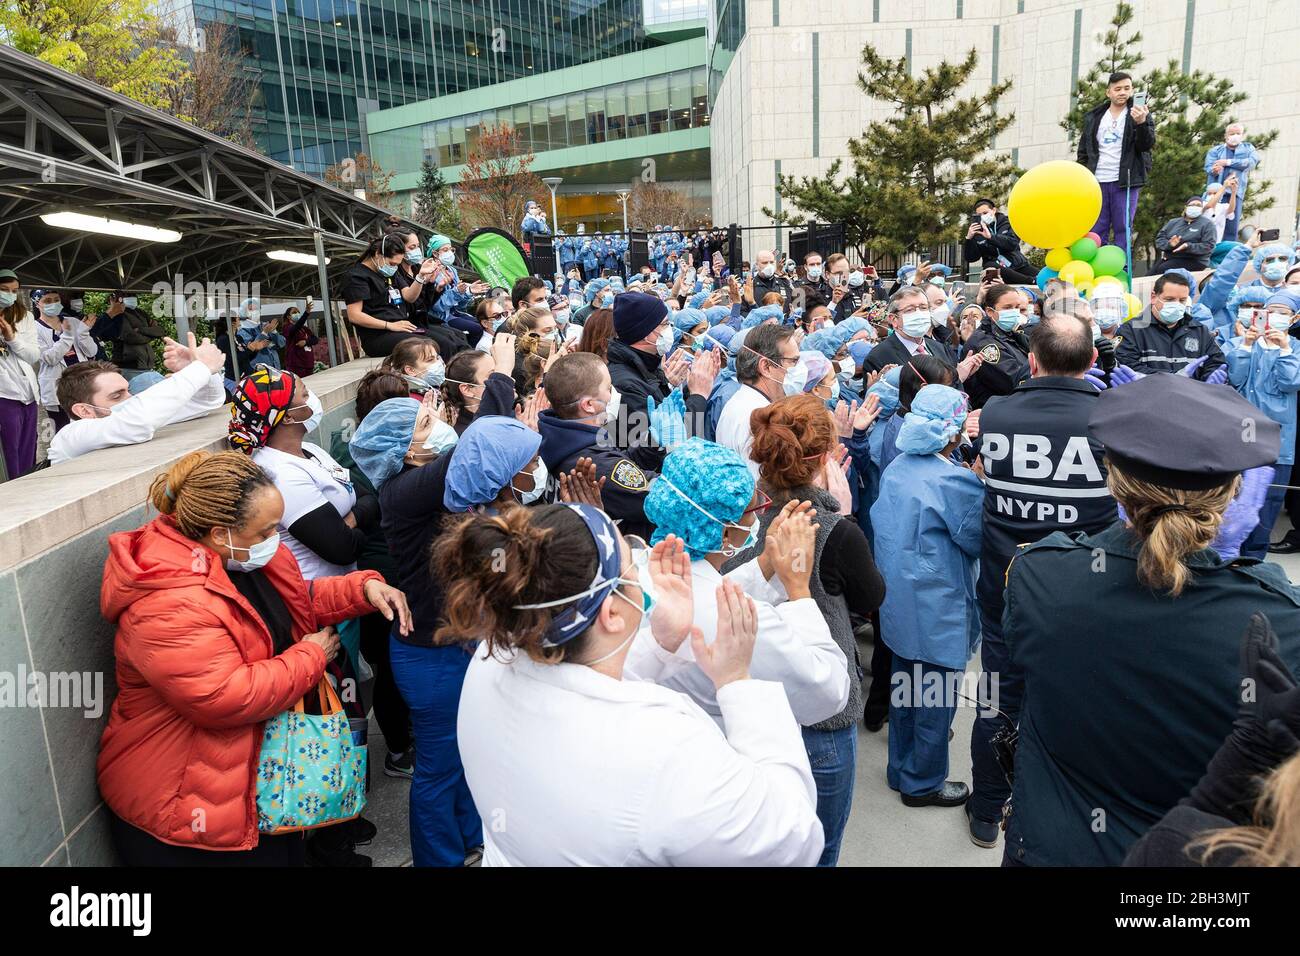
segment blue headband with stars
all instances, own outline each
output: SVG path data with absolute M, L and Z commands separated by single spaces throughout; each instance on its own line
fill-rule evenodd
M 598 569 L 589 587 L 582 592 L 552 601 L 512 606 L 516 610 L 531 610 L 572 605 L 554 616 L 543 640 L 544 646 L 552 647 L 561 645 L 583 633 L 589 626 L 609 592 L 620 583 L 621 557 L 618 541 L 618 532 L 612 520 L 602 511 L 589 505 L 574 503 L 565 505 L 582 519 L 595 544 L 598 561 Z

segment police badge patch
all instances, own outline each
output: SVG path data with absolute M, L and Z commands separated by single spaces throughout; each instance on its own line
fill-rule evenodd
M 1188 336 L 1183 340 L 1182 344 L 1186 352 L 1191 353 L 1195 353 L 1199 351 L 1199 342 L 1195 336 Z
M 610 479 L 614 484 L 627 490 L 637 492 L 643 492 L 647 490 L 648 484 L 645 474 L 641 469 L 628 459 L 620 459 L 611 470 Z
M 995 344 L 987 344 L 979 350 L 979 354 L 984 363 L 995 365 L 999 363 L 1001 356 L 999 347 Z

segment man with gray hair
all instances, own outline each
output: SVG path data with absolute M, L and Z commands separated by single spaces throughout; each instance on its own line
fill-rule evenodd
M 925 290 L 914 286 L 903 286 L 890 297 L 887 307 L 887 316 L 892 332 L 868 353 L 863 364 L 865 372 L 877 371 L 888 365 L 904 365 L 915 354 L 932 354 L 955 368 L 958 364 L 952 348 L 933 338 L 930 303 Z M 958 375 L 963 380 L 976 363 L 970 362 L 965 374 Z
M 1244 127 L 1239 123 L 1233 123 L 1225 128 L 1224 142 L 1210 148 L 1205 156 L 1204 168 L 1207 175 L 1206 188 L 1213 184 L 1226 184 L 1229 177 L 1235 175 L 1238 183 L 1237 194 L 1238 210 L 1244 209 L 1249 175 L 1261 160 L 1254 146 L 1245 140 Z M 1236 241 L 1238 225 L 1242 216 L 1238 215 L 1226 221 L 1223 237 L 1223 241 Z M 1228 189 L 1218 191 L 1219 203 L 1229 202 Z
M 741 386 L 726 403 L 719 418 L 715 434 L 715 442 L 737 452 L 745 459 L 751 472 L 757 478 L 759 469 L 750 456 L 753 440 L 750 420 L 752 411 L 765 406 L 787 394 L 797 394 L 802 391 L 803 381 L 796 380 L 800 351 L 796 328 L 768 322 L 749 329 L 736 357 L 736 376 Z
M 774 291 L 782 296 L 783 311 L 788 316 L 791 306 L 791 286 L 789 280 L 777 272 L 774 251 L 765 249 L 758 252 L 754 262 L 754 270 L 752 276 L 752 295 L 746 292 L 741 314 L 747 314 L 751 309 L 761 305 L 766 294 Z

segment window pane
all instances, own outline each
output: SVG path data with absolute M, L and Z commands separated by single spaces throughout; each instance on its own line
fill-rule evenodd
M 465 130 L 466 144 L 466 156 L 477 146 L 479 139 L 480 131 L 479 124 L 480 118 L 479 114 L 471 114 L 464 117 L 461 123 Z
M 565 115 L 565 101 L 563 97 L 556 97 L 548 101 L 548 137 L 551 149 L 562 148 L 568 145 L 567 129 Z
M 626 95 L 625 88 L 621 85 L 617 85 L 606 88 L 606 111 L 608 136 L 609 140 L 619 140 L 625 138 L 626 116 Z
M 455 162 L 452 158 L 451 149 L 451 139 L 450 124 L 448 120 L 441 120 L 436 123 L 436 140 L 438 155 L 438 162 L 441 167 L 451 165 Z
M 709 124 L 707 86 L 707 68 L 701 67 L 693 70 L 692 89 L 692 122 L 694 126 L 702 126 Z
M 574 146 L 587 144 L 587 136 L 585 116 L 585 99 L 582 93 L 570 94 L 567 98 L 567 121 L 569 129 L 569 143 Z
M 530 113 L 528 103 L 514 106 L 512 124 L 518 133 L 519 145 L 522 150 L 533 150 L 530 126 Z
M 587 93 L 587 105 L 586 109 L 589 135 L 589 141 L 593 143 L 605 142 L 604 90 L 594 90 Z
M 449 164 L 456 164 L 463 163 L 466 157 L 465 144 L 465 127 L 462 120 L 458 119 L 452 122 L 450 129 L 451 141 L 449 152 Z
M 628 137 L 646 135 L 646 102 L 645 79 L 629 81 L 626 85 L 627 93 L 627 117 L 626 124 Z
M 652 134 L 668 131 L 668 85 L 666 76 L 653 77 L 648 80 L 647 97 L 648 131 Z
M 533 148 L 535 152 L 546 150 L 551 148 L 548 135 L 548 129 L 547 110 L 545 102 L 535 102 L 531 104 Z
M 671 123 L 671 128 L 675 130 L 688 129 L 691 124 L 691 71 L 681 71 L 669 75 Z

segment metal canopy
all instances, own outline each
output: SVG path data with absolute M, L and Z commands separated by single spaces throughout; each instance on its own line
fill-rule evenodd
M 262 295 L 288 294 L 319 287 L 314 267 L 269 260 L 266 251 L 283 248 L 315 256 L 317 229 L 334 276 L 349 266 L 389 212 L 182 121 L 0 44 L 0 267 L 14 269 L 26 287 L 149 291 L 159 282 L 171 290 L 181 276 L 185 283 L 258 283 Z M 45 225 L 38 216 L 63 209 L 180 231 L 180 242 L 158 243 L 74 231 Z

